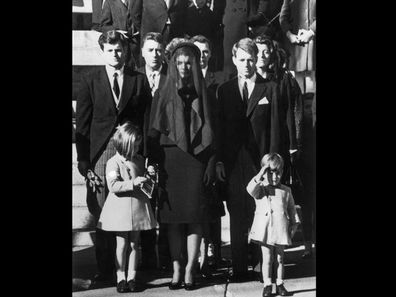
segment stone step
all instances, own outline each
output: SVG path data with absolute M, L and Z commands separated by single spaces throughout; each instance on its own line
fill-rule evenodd
M 72 65 L 104 65 L 104 61 L 101 57 L 101 51 L 98 43 L 98 39 L 101 33 L 96 31 L 78 31 L 74 30 L 72 33 L 72 50 L 73 48 L 72 57 Z
M 90 229 L 85 229 L 73 230 L 72 237 L 72 247 L 85 246 L 93 246 L 95 241 L 95 234 L 96 234 L 93 227 L 91 231 Z
M 89 212 L 87 206 L 73 206 L 72 209 L 72 229 L 87 229 L 93 228 L 95 227 L 94 218 Z
M 86 201 L 86 186 L 84 185 L 73 185 L 72 192 L 72 206 L 80 207 L 87 206 Z
M 72 6 L 72 12 L 75 13 L 92 13 L 92 0 L 81 0 L 79 1 L 75 1 Z

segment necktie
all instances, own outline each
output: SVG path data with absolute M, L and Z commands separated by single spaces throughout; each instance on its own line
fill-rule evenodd
M 246 104 L 247 104 L 248 98 L 248 92 L 247 83 L 245 80 L 243 88 L 243 103 Z
M 156 75 L 153 71 L 150 75 L 150 88 L 153 89 L 154 89 L 155 85 L 155 79 Z
M 116 99 L 118 100 L 120 92 L 120 89 L 118 83 L 118 79 L 117 81 L 118 74 L 116 73 L 114 73 L 113 89 L 113 90 L 117 98 Z

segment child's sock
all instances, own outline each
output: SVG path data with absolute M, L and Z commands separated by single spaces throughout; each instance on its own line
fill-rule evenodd
M 132 271 L 128 271 L 127 281 L 134 280 L 136 276 L 136 270 L 130 270 Z
M 283 284 L 284 283 L 283 279 L 276 279 L 276 285 L 278 286 Z
M 117 283 L 118 283 L 123 280 L 125 280 L 125 272 L 121 271 L 117 271 Z
M 272 281 L 271 278 L 263 278 L 264 286 L 267 286 L 272 285 Z

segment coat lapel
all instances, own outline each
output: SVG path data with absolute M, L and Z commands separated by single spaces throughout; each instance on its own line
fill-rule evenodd
M 252 93 L 248 101 L 246 116 L 249 117 L 252 112 L 257 105 L 257 104 L 261 98 L 262 99 L 264 92 L 265 94 L 266 85 L 262 82 L 264 82 L 263 78 L 259 75 L 257 74 L 256 82 Z
M 124 70 L 124 78 L 122 90 L 119 103 L 118 113 L 121 113 L 122 111 L 128 103 L 128 102 L 131 98 L 134 88 L 136 88 L 136 76 L 131 76 L 128 71 Z
M 115 113 L 117 113 L 117 109 L 114 98 L 113 99 L 113 94 L 111 90 L 111 85 L 104 66 L 103 68 L 102 66 L 100 73 L 98 81 L 98 86 L 101 90 L 101 94 L 103 94 L 103 97 L 106 103 L 110 105 Z

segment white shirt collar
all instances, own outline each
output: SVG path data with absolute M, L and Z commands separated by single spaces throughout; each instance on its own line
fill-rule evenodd
M 248 95 L 249 99 L 251 95 L 252 94 L 257 76 L 256 72 L 249 78 L 245 78 L 239 75 L 238 76 L 238 84 L 241 97 L 243 97 L 243 89 L 244 83 L 246 80 L 248 91 Z
M 156 70 L 152 71 L 146 64 L 145 66 L 145 70 L 147 77 L 149 77 L 151 73 L 160 74 L 162 69 L 162 64 L 158 70 Z
M 203 76 L 205 79 L 208 70 L 208 66 L 204 67 L 206 68 L 201 69 L 202 71 Z
M 106 71 L 108 76 L 111 82 L 113 80 L 114 74 L 115 73 L 119 74 L 118 75 L 118 77 L 122 77 L 124 72 L 124 66 L 123 66 L 119 69 L 115 69 L 115 68 L 108 65 L 105 65 Z

